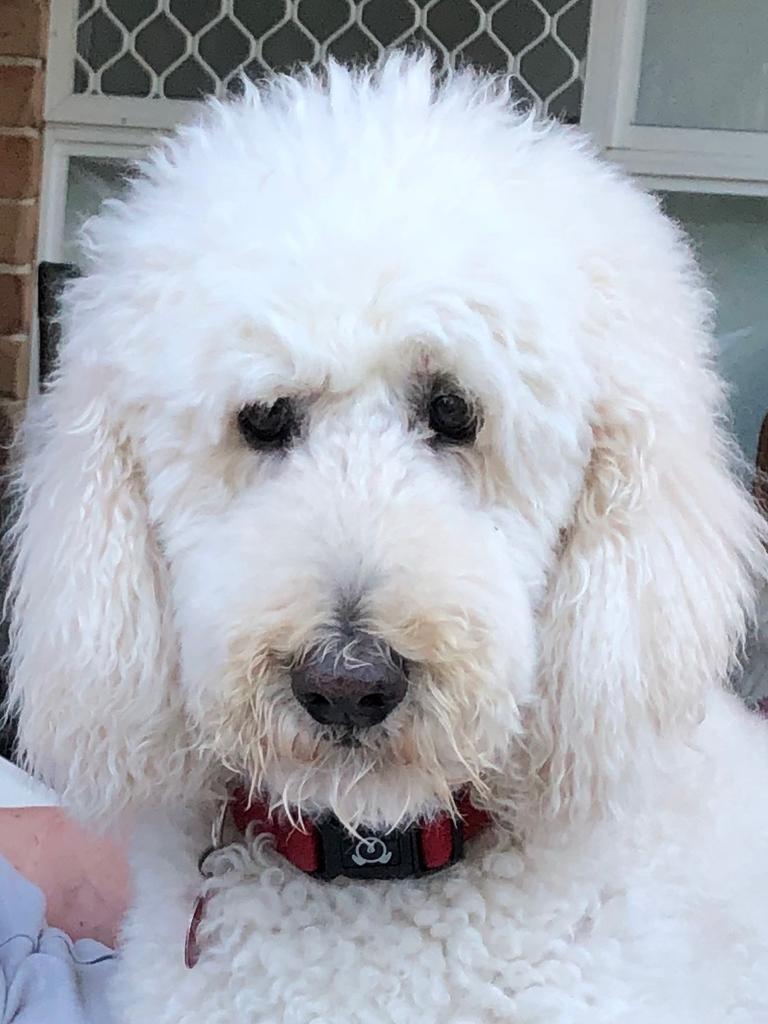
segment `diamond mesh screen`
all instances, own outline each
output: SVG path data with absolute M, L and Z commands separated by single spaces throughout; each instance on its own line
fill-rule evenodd
M 316 64 L 330 54 L 345 63 L 376 59 L 393 47 L 429 45 L 441 65 L 454 67 L 466 63 L 511 73 L 518 95 L 543 111 L 573 122 L 579 117 L 591 0 L 79 0 L 74 78 L 76 94 L 178 99 L 194 99 L 206 94 L 227 92 L 241 70 L 253 78 L 301 64 Z

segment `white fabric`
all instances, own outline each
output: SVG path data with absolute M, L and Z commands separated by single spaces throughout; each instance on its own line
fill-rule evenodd
M 114 969 L 115 955 L 108 947 L 94 940 L 82 939 L 74 942 L 62 931 L 47 926 L 45 918 L 45 901 L 42 892 L 14 869 L 6 860 L 0 857 L 0 1024 L 110 1024 L 111 1018 L 105 995 L 108 980 Z
M 0 757 L 0 808 L 13 807 L 48 806 L 55 806 L 59 804 L 59 798 L 53 791 L 11 762 L 4 758 Z

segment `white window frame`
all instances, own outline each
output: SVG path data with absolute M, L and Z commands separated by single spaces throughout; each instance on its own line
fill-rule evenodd
M 755 132 L 642 126 L 634 123 L 645 31 L 647 0 L 593 0 L 581 125 L 593 138 L 607 157 L 643 179 L 649 187 L 711 193 L 768 195 L 768 132 Z
M 197 101 L 132 97 L 93 96 L 74 93 L 74 66 L 76 50 L 76 32 L 78 0 L 51 0 L 48 54 L 44 115 L 47 124 L 95 125 L 118 127 L 157 129 L 172 129 L 180 122 L 192 116 L 198 105 Z
M 61 261 L 63 250 L 66 199 L 70 156 L 78 156 L 131 160 L 140 158 L 157 139 L 157 132 L 144 129 L 126 129 L 76 125 L 48 125 L 44 139 L 38 260 Z

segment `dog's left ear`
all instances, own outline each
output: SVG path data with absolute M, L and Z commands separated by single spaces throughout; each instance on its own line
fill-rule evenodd
M 600 331 L 594 331 L 592 357 L 600 375 L 602 392 L 593 417 L 593 449 L 584 484 L 541 613 L 541 657 L 540 698 L 530 715 L 531 754 L 552 811 L 567 807 L 574 814 L 622 802 L 631 773 L 637 778 L 669 736 L 688 736 L 703 714 L 708 692 L 727 683 L 751 614 L 756 580 L 765 574 L 764 523 L 733 472 L 731 443 L 720 427 L 724 388 L 710 367 L 706 295 L 699 288 L 683 242 L 658 222 L 653 229 L 665 244 L 657 253 L 649 246 L 647 275 L 617 270 L 609 283 L 602 273 Z M 654 295 L 644 294 L 642 280 L 654 285 Z
M 65 351 L 66 366 L 29 418 L 20 469 L 18 518 L 11 532 L 13 548 L 10 696 L 18 719 L 19 752 L 24 764 L 61 794 L 66 805 L 81 817 L 103 827 L 125 810 L 142 805 L 178 800 L 192 773 L 189 742 L 178 684 L 176 643 L 168 594 L 167 570 L 150 522 L 141 468 L 125 418 L 110 390 L 110 376 L 76 351 Z

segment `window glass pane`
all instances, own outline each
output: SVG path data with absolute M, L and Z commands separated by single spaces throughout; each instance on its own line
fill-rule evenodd
M 702 265 L 717 301 L 717 320 L 718 358 L 722 373 L 732 387 L 731 402 L 733 427 L 742 449 L 751 463 L 754 459 L 761 420 L 768 410 L 768 198 L 754 197 L 666 193 L 662 197 L 666 211 L 681 223 L 694 242 Z
M 768 131 L 768 0 L 647 0 L 646 26 L 635 120 L 636 125 L 752 131 Z
M 97 213 L 104 199 L 117 195 L 124 189 L 131 162 L 125 159 L 82 156 L 74 156 L 69 158 L 65 212 L 64 235 L 62 253 L 62 261 L 79 264 L 81 259 L 78 234 L 82 224 L 93 214 Z

